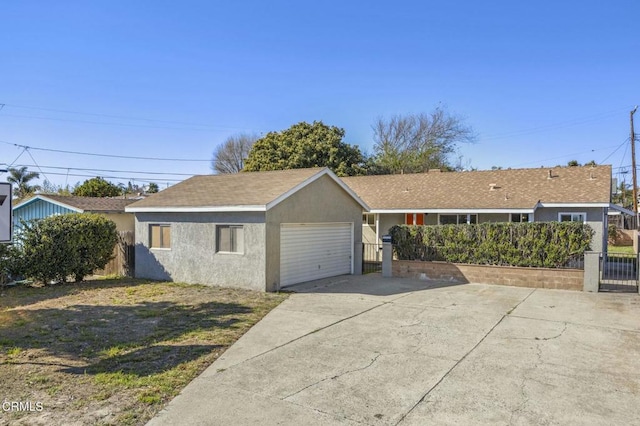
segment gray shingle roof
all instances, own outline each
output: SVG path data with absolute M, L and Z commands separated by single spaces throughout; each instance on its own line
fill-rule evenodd
M 138 200 L 136 199 L 114 198 L 91 197 L 71 196 L 48 194 L 41 194 L 37 196 L 41 199 L 47 199 L 70 206 L 83 211 L 84 212 L 94 212 L 111 213 L 124 212 L 126 206 Z M 30 202 L 34 198 L 30 198 L 15 206 L 14 208 Z
M 183 208 L 245 206 L 265 206 L 270 202 L 291 190 L 308 179 L 324 170 L 320 168 L 309 168 L 277 171 L 255 172 L 246 172 L 234 174 L 210 175 L 195 176 L 137 202 L 131 205 L 131 209 L 174 207 Z
M 611 166 L 568 167 L 459 172 L 432 172 L 415 174 L 351 177 L 342 179 L 366 203 L 374 210 L 393 209 L 529 209 L 534 207 L 538 201 L 545 203 L 609 203 L 611 190 Z

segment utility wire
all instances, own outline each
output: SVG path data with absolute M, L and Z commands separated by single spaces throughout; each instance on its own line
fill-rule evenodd
M 49 180 L 47 176 L 42 169 L 38 164 L 33 156 L 28 149 L 24 149 L 27 153 L 29 155 L 36 166 L 40 171 L 46 180 Z
M 129 156 L 110 154 L 104 154 L 75 151 L 61 150 L 29 146 L 0 140 L 1 143 L 31 150 L 36 150 L 50 152 L 54 152 L 70 154 L 103 157 L 113 158 L 132 159 L 156 161 L 164 161 L 187 162 L 210 162 L 213 160 L 192 159 L 170 158 L 149 157 L 135 156 Z
M 198 123 L 167 120 L 154 119 L 142 117 L 138 117 L 87 112 L 74 111 L 49 108 L 30 106 L 11 104 L 0 104 L 1 105 L 15 108 L 33 110 L 62 113 L 65 114 L 72 114 L 96 117 L 100 117 L 116 119 L 121 119 L 133 121 L 142 121 L 152 123 L 162 123 L 182 126 L 208 128 L 213 129 L 223 129 L 252 130 L 240 127 L 239 127 Z M 53 118 L 32 116 L 24 116 L 4 114 L 2 115 L 9 116 L 27 118 L 50 119 L 57 119 Z M 92 122 L 88 122 L 86 123 L 101 124 L 125 125 L 127 124 L 114 123 Z M 73 120 L 69 120 L 59 119 L 66 121 L 75 121 Z
M 160 175 L 183 176 L 193 176 L 193 173 L 185 173 L 163 172 L 145 171 L 123 170 L 104 169 L 90 168 L 65 167 L 57 166 L 52 166 L 42 165 L 38 166 L 46 169 L 57 169 L 66 170 L 87 171 L 91 172 L 95 171 L 98 172 L 121 173 L 128 173 L 150 175 Z M 21 164 L 15 166 L 17 167 L 28 166 L 26 167 L 32 166 L 29 164 Z

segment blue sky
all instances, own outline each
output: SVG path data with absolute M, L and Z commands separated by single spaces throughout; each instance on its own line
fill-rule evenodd
M 463 163 L 474 168 L 551 166 L 573 160 L 613 164 L 615 173 L 629 171 L 629 112 L 640 100 L 637 86 L 639 34 L 634 30 L 640 10 L 638 1 L 439 1 L 378 2 L 344 1 L 303 2 L 299 1 L 26 1 L 4 2 L 0 16 L 0 104 L 5 104 L 0 113 L 0 163 L 39 165 L 48 179 L 60 185 L 87 179 L 73 174 L 117 176 L 140 183 L 150 179 L 164 185 L 187 175 L 209 173 L 213 149 L 231 135 L 241 132 L 263 133 L 287 128 L 296 122 L 317 120 L 346 129 L 346 141 L 371 154 L 373 145 L 372 124 L 377 117 L 431 111 L 437 104 L 445 104 L 450 112 L 463 116 L 479 135 L 477 144 L 460 147 Z M 24 150 L 11 144 L 58 150 L 131 156 L 202 160 L 189 162 L 81 156 L 34 149 Z M 127 171 L 122 173 L 94 171 L 98 169 Z M 83 171 L 65 170 L 70 167 L 91 169 Z

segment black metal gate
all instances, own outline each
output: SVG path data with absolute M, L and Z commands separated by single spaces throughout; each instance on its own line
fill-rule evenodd
M 378 272 L 382 272 L 382 245 L 380 244 L 363 243 L 363 252 L 362 273 L 364 274 Z
M 638 292 L 638 254 L 608 253 L 604 253 L 600 260 L 600 278 L 599 291 L 625 292 Z

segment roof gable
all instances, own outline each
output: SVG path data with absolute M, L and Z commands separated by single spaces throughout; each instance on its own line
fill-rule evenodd
M 610 200 L 611 184 L 611 166 L 566 167 L 463 172 L 431 172 L 415 174 L 367 176 L 343 178 L 345 182 L 374 210 L 405 210 L 409 209 L 424 210 L 498 210 L 533 209 L 540 204 L 608 204 Z
M 203 212 L 266 211 L 279 203 L 307 185 L 325 175 L 329 176 L 338 185 L 367 210 L 367 205 L 356 195 L 354 191 L 338 178 L 327 168 L 307 168 L 276 171 L 256 172 L 245 172 L 234 174 L 195 176 L 129 206 L 125 211 L 132 212 Z

